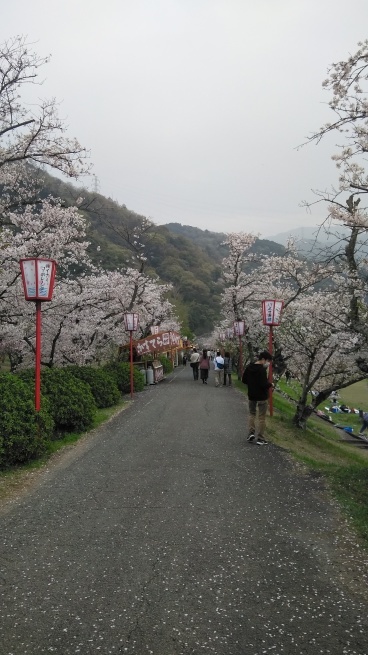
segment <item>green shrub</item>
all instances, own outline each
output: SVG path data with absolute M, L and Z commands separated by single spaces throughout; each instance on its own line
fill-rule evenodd
M 113 376 L 119 389 L 121 393 L 125 393 L 126 394 L 130 393 L 130 363 L 122 362 L 115 363 L 107 364 L 104 368 L 109 374 Z M 144 387 L 144 380 L 142 375 L 140 371 L 134 366 L 133 373 L 133 383 L 134 391 L 142 391 Z
M 163 370 L 165 374 L 167 373 L 171 373 L 173 370 L 173 364 L 172 360 L 167 358 L 167 357 L 162 355 L 162 356 L 157 357 L 163 366 Z
M 120 392 L 116 382 L 116 378 L 107 371 L 100 368 L 95 368 L 91 366 L 84 366 L 80 367 L 76 366 L 69 366 L 66 370 L 70 371 L 72 375 L 88 384 L 92 392 L 97 408 L 105 408 L 110 407 L 118 403 L 121 398 Z
M 0 392 L 1 402 L 0 425 L 0 464 L 2 468 L 27 461 L 44 453 L 53 430 L 53 423 L 47 399 L 42 398 L 40 412 L 36 412 L 34 408 L 34 385 L 31 386 L 14 374 L 6 373 L 0 375 Z
M 75 377 L 67 370 L 57 368 L 53 369 L 43 369 L 41 376 L 41 388 L 43 393 L 50 400 L 50 408 L 55 424 L 55 428 L 57 432 L 73 431 L 80 432 L 86 429 L 92 424 L 96 409 L 96 405 L 90 387 L 83 381 Z

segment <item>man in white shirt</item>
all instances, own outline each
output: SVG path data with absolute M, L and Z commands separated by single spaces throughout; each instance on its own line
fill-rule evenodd
M 224 360 L 222 356 L 221 355 L 220 351 L 217 351 L 216 356 L 214 359 L 215 384 L 216 387 L 222 387 L 223 385 L 224 373 Z
M 194 380 L 198 380 L 199 376 L 199 364 L 200 356 L 196 349 L 197 348 L 193 348 L 193 352 L 190 359 L 190 366 L 192 367 Z

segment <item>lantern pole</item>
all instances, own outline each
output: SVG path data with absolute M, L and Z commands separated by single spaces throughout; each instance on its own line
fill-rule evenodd
M 242 379 L 243 373 L 243 362 L 242 343 L 242 337 L 240 333 L 239 335 L 239 349 L 240 365 L 239 369 L 240 375 L 240 380 Z
M 242 379 L 243 371 L 243 362 L 242 341 L 242 337 L 245 333 L 245 323 L 242 319 L 238 319 L 233 323 L 234 331 L 235 335 L 238 335 L 239 339 L 239 366 L 238 364 L 239 379 Z
M 281 316 L 285 302 L 278 300 L 262 300 L 262 309 L 263 323 L 265 326 L 269 325 L 269 345 L 268 350 L 272 357 L 273 354 L 273 326 L 278 326 L 281 322 Z M 270 416 L 273 416 L 273 406 L 272 385 L 269 391 L 269 410 Z M 268 381 L 273 385 L 273 372 L 272 359 L 269 365 Z
M 41 301 L 37 299 L 35 303 L 36 313 L 36 333 L 35 356 L 35 409 L 37 412 L 40 411 L 40 405 L 41 407 L 40 399 L 41 377 L 41 341 L 42 331 L 41 324 L 42 320 L 41 309 Z
M 269 327 L 269 351 L 272 356 L 273 353 L 273 327 L 271 324 Z M 272 386 L 271 386 L 269 390 L 269 413 L 272 418 L 273 415 L 273 401 Z M 271 359 L 269 366 L 269 381 L 272 385 L 273 384 L 273 370 L 272 361 Z
M 134 384 L 133 379 L 134 381 L 133 372 L 133 344 L 132 335 L 133 333 L 130 329 L 130 390 L 131 400 L 133 397 L 133 392 Z
M 128 312 L 124 314 L 125 331 L 129 331 L 130 335 L 130 349 L 129 347 L 130 353 L 130 390 L 131 400 L 133 397 L 134 384 L 133 365 L 133 332 L 137 330 L 139 321 L 139 317 L 138 314 Z
M 35 367 L 35 392 L 34 396 L 35 404 L 35 411 L 39 412 L 41 408 L 41 342 L 42 330 L 41 325 L 42 321 L 41 306 L 42 302 L 52 300 L 56 269 L 56 264 L 55 260 L 42 257 L 30 257 L 20 259 L 20 266 L 25 300 L 35 302 L 36 314 Z

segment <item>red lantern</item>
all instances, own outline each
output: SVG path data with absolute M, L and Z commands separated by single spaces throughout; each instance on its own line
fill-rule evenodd
M 263 300 L 262 304 L 263 324 L 269 326 L 269 351 L 272 356 L 273 350 L 273 326 L 279 326 L 281 322 L 281 314 L 284 306 L 284 302 L 279 300 Z M 270 417 L 273 413 L 272 386 L 269 393 L 269 403 Z M 269 367 L 269 381 L 273 384 L 273 374 L 272 361 Z
M 56 269 L 56 263 L 54 259 L 38 258 L 26 258 L 20 260 L 20 264 L 25 298 L 28 301 L 51 301 L 53 292 Z
M 35 410 L 40 412 L 41 402 L 40 395 L 41 377 L 41 301 L 51 301 L 54 287 L 56 268 L 56 262 L 52 259 L 34 257 L 21 259 L 20 264 L 24 293 L 26 301 L 34 301 L 36 304 L 36 333 L 35 356 Z
M 127 331 L 132 332 L 137 330 L 138 329 L 139 319 L 139 315 L 136 313 L 125 313 L 124 315 L 125 329 Z
M 236 320 L 238 321 L 234 321 L 233 328 L 234 326 L 234 334 L 239 337 L 244 336 L 245 330 L 245 322 L 242 320 Z
M 263 318 L 263 324 L 271 326 L 279 326 L 281 322 L 281 314 L 284 306 L 284 302 L 279 300 L 262 300 Z

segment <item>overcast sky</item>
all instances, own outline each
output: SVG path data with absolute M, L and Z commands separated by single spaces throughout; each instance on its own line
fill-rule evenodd
M 89 149 L 101 192 L 159 224 L 176 222 L 216 231 L 252 231 L 266 237 L 297 227 L 316 225 L 323 219 L 322 207 L 309 215 L 298 203 L 313 199 L 312 189 L 325 189 L 338 180 L 331 157 L 337 137 L 330 137 L 324 143 L 296 149 L 311 133 L 333 117 L 327 106 L 330 96 L 321 86 L 331 62 L 342 60 L 357 49 L 357 42 L 368 38 L 368 0 L 190 0 L 2 0 L 0 27 L 1 42 L 17 34 L 27 35 L 40 55 L 52 54 L 51 62 L 44 68 L 44 85 L 38 90 L 41 98 L 55 97 L 61 102 L 60 113 L 67 119 L 68 132 Z

